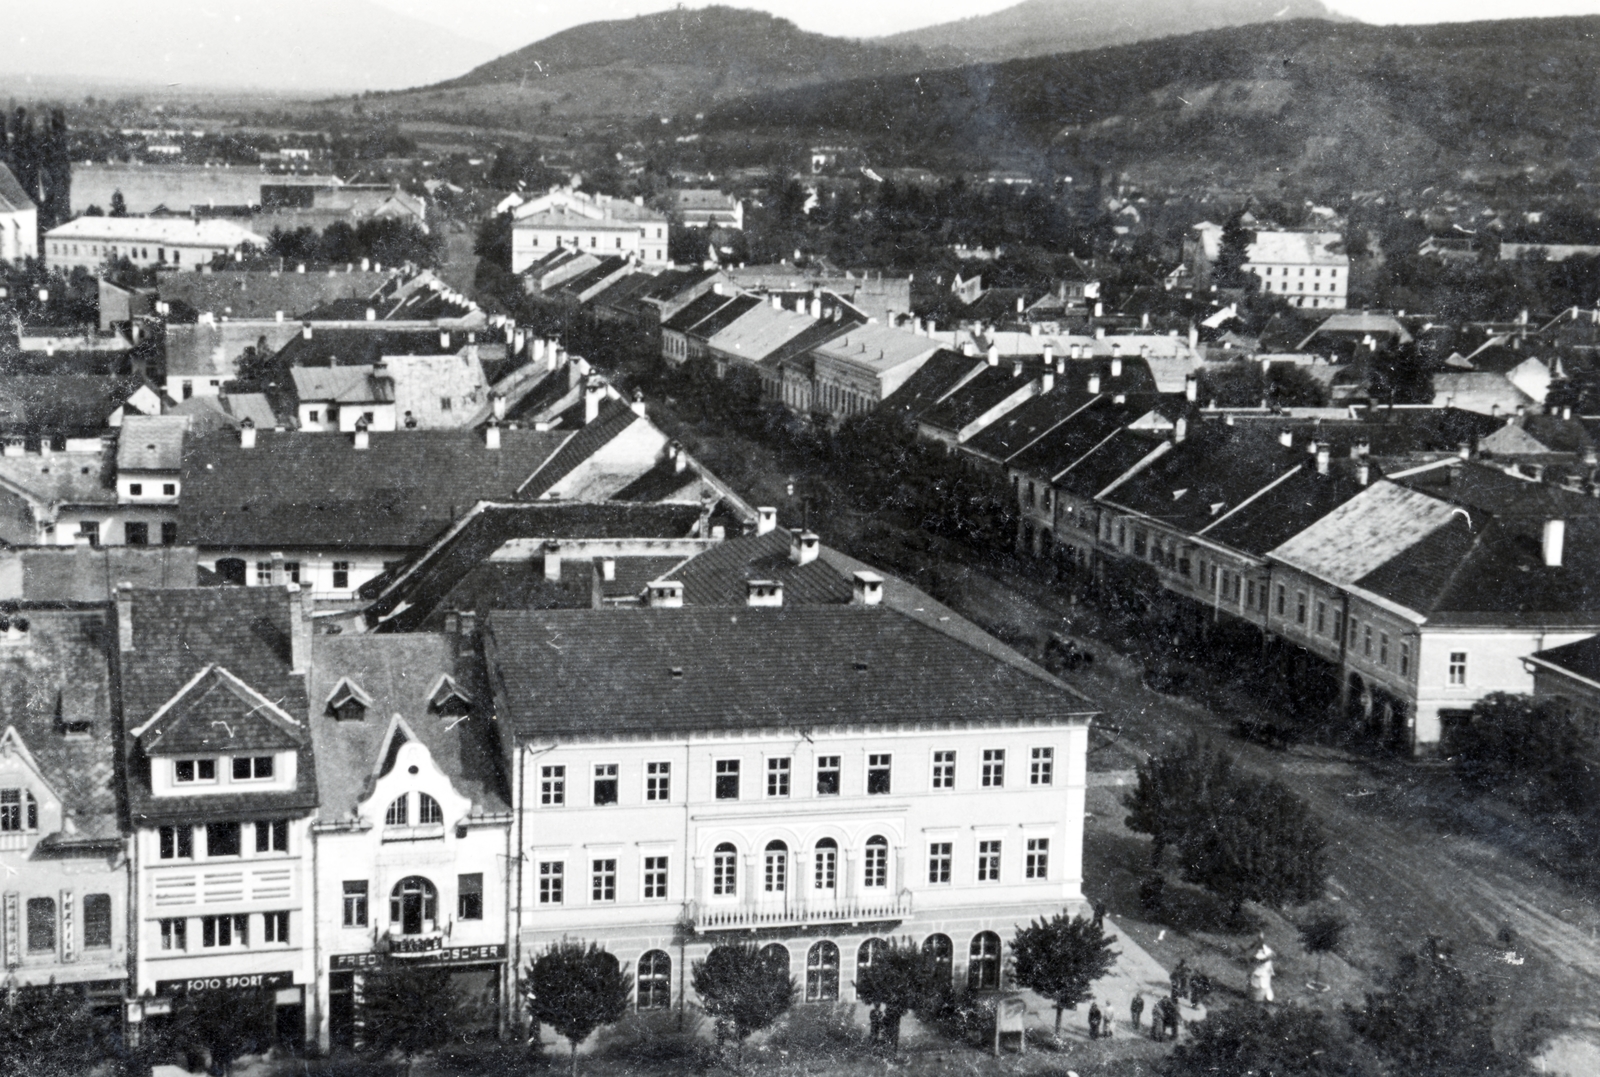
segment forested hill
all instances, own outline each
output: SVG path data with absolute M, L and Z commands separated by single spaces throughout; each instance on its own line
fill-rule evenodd
M 1316 0 L 1126 0 L 1110 5 L 1093 0 L 1025 0 L 1001 11 L 897 34 L 880 40 L 886 44 L 952 51 L 968 62 L 995 61 L 1098 48 L 1235 26 L 1307 18 L 1348 21 Z
M 1594 61 L 1600 16 L 1402 27 L 1309 21 L 1241 27 L 1087 52 L 852 81 L 756 96 L 725 105 L 707 118 L 714 129 L 789 131 L 797 137 L 850 137 L 878 148 L 877 160 L 900 154 L 930 163 L 942 154 L 977 151 L 1014 161 L 1064 154 L 1120 165 L 1165 161 L 1174 171 L 1216 175 L 1218 170 L 1301 173 L 1328 183 L 1379 186 L 1466 162 L 1493 170 L 1535 164 L 1589 170 L 1600 156 L 1600 67 Z

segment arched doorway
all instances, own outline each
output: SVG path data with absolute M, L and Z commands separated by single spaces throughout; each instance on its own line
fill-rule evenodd
M 400 881 L 392 890 L 390 902 L 390 920 L 392 925 L 396 925 L 401 935 L 416 935 L 435 930 L 437 919 L 437 890 L 428 879 L 418 876 L 411 876 Z
M 922 952 L 931 959 L 940 971 L 940 986 L 950 987 L 953 976 L 953 943 L 947 935 L 937 933 L 927 937 L 922 944 Z
M 822 940 L 813 945 L 808 953 L 806 976 L 806 1002 L 835 1002 L 839 996 L 839 949 L 832 941 Z
M 637 986 L 637 1007 L 640 1011 L 670 1008 L 671 1000 L 671 958 L 665 951 L 653 950 L 645 953 L 639 960 L 636 980 Z
M 999 936 L 995 932 L 984 931 L 974 936 L 971 942 L 969 954 L 968 981 L 969 990 L 996 990 L 1000 987 L 1001 945 Z

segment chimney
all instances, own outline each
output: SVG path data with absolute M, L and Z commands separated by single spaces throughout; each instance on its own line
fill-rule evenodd
M 769 506 L 762 506 L 757 508 L 756 535 L 760 536 L 768 534 L 775 530 L 777 521 L 777 508 Z
M 687 469 L 687 456 L 680 442 L 672 441 L 668 447 L 669 455 L 673 463 L 675 473 L 681 473 Z
M 303 323 L 302 328 L 302 339 L 309 341 L 313 338 L 313 328 L 311 323 L 308 321 Z
M 285 582 L 284 555 L 281 551 L 273 551 L 270 556 L 270 581 L 272 586 L 282 586 Z
M 997 346 L 991 344 L 987 353 L 987 364 L 991 367 L 998 367 L 999 355 Z
M 492 416 L 485 425 L 485 448 L 492 451 L 501 449 L 501 433 L 499 420 Z
M 367 307 L 365 313 L 366 321 L 371 322 L 376 321 L 376 310 L 372 307 Z
M 1016 300 L 1016 313 L 1020 314 L 1024 313 L 1025 305 L 1023 296 L 1018 296 Z
M 1123 367 L 1122 360 L 1119 353 L 1119 349 L 1113 344 L 1113 354 L 1110 367 L 1110 375 L 1113 379 L 1122 377 Z
M 780 582 L 769 580 L 746 580 L 746 605 L 750 607 L 781 607 L 783 603 L 783 588 Z
M 1087 385 L 1087 392 L 1092 395 L 1096 395 L 1100 393 L 1101 389 L 1101 378 L 1099 372 L 1097 371 L 1090 375 Z
M 1044 366 L 1048 368 L 1053 365 L 1053 346 L 1048 342 L 1042 345 L 1042 361 Z
M 770 296 L 770 302 L 773 310 L 782 310 L 782 295 L 775 293 Z
M 291 673 L 306 674 L 311 664 L 311 654 L 313 638 L 313 605 L 300 585 L 292 582 L 286 585 L 290 604 L 291 636 Z
M 1012 377 L 1016 378 L 1021 376 L 1023 372 L 1023 364 L 1022 359 L 1018 358 L 1013 360 L 1012 371 Z
M 1543 525 L 1542 546 L 1543 563 L 1547 567 L 1562 567 L 1565 526 L 1564 520 L 1547 520 Z
M 363 418 L 357 421 L 354 430 L 354 449 L 364 451 L 370 448 L 368 422 Z
M 820 320 L 822 316 L 822 306 L 820 298 L 814 298 L 810 301 L 809 308 L 810 316 L 815 320 Z
M 507 402 L 504 394 L 496 393 L 491 394 L 492 413 L 494 418 L 498 420 L 504 420 L 506 414 Z
M 276 323 L 281 323 L 285 320 L 284 311 L 280 310 L 276 310 L 274 313 L 274 319 Z
M 119 649 L 123 654 L 134 650 L 134 632 L 131 609 L 132 597 L 132 583 L 127 581 L 119 581 L 116 590 L 116 601 Z
M 970 357 L 975 356 L 976 350 L 973 342 L 969 340 L 961 341 L 960 352 L 963 356 Z
M 1293 431 L 1287 428 L 1279 432 L 1279 441 L 1282 446 L 1286 448 L 1292 447 L 1293 443 Z
M 584 426 L 593 423 L 598 417 L 601 402 L 604 397 L 604 381 L 598 377 L 594 377 L 587 380 L 584 387 Z
M 1055 371 L 1051 368 L 1047 366 L 1040 380 L 1040 390 L 1042 394 L 1049 393 L 1053 391 L 1055 384 Z
M 1325 476 L 1329 473 L 1330 459 L 1330 451 L 1326 443 L 1318 446 L 1316 457 L 1316 466 L 1318 474 Z
M 863 570 L 853 573 L 853 590 L 852 605 L 875 606 L 881 604 L 883 596 L 883 577 L 877 573 Z
M 681 582 L 672 580 L 657 580 L 647 585 L 646 594 L 646 606 L 650 608 L 681 608 L 683 604 L 683 586 Z
M 1370 481 L 1370 466 L 1363 460 L 1356 468 L 1356 478 L 1358 485 L 1364 487 L 1368 485 Z
M 803 566 L 815 560 L 819 551 L 819 537 L 814 533 L 794 528 L 791 532 L 790 560 L 794 565 Z
M 614 582 L 616 578 L 616 559 L 612 557 L 598 557 L 594 561 L 598 578 L 605 582 Z
M 646 404 L 642 390 L 635 388 L 630 405 L 630 409 L 638 416 L 642 418 L 646 416 Z
M 241 422 L 239 431 L 241 449 L 253 449 L 256 445 L 257 432 L 253 420 L 247 416 Z
M 543 543 L 543 578 L 549 582 L 559 582 L 561 578 L 561 546 L 559 542 L 551 540 Z
M 1186 417 L 1181 416 L 1175 421 L 1173 438 L 1174 444 L 1180 444 L 1185 440 L 1187 432 L 1187 422 Z
M 1185 397 L 1188 402 L 1193 403 L 1197 402 L 1198 392 L 1198 377 L 1193 373 L 1189 373 L 1185 379 Z
M 440 346 L 441 350 L 446 351 L 450 350 L 451 344 L 451 337 L 448 329 L 441 329 L 440 334 Z

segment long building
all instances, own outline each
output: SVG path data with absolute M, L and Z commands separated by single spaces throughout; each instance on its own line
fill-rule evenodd
M 226 256 L 247 247 L 265 250 L 267 239 L 230 221 L 215 219 L 108 217 L 79 217 L 45 233 L 43 251 L 47 266 L 69 271 L 75 268 L 94 270 L 110 259 L 125 259 L 140 267 L 162 267 L 183 270 L 197 270 L 219 255 Z

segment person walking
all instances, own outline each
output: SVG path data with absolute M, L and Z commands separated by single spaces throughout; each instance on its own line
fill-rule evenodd
M 1170 999 L 1167 1001 L 1166 1020 L 1171 1039 L 1175 1041 L 1179 1038 L 1179 1009 L 1177 1003 Z
M 1141 1027 L 1142 1015 L 1145 1005 L 1145 1001 L 1142 996 L 1142 993 L 1136 993 L 1130 1004 L 1131 1024 L 1136 1031 Z
M 1190 974 L 1185 959 L 1181 959 L 1170 975 L 1171 999 L 1181 999 L 1187 992 Z
M 1097 1002 L 1092 1001 L 1088 1013 L 1088 1026 L 1091 1040 L 1099 1039 L 1103 1016 Z

